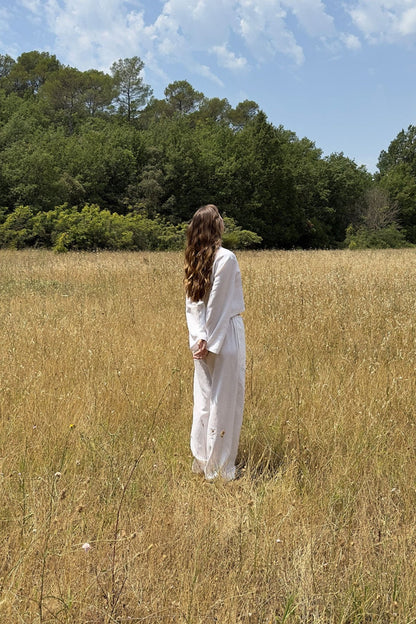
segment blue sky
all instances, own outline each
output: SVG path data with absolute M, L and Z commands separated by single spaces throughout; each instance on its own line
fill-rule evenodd
M 52 52 L 63 63 L 84 70 L 92 68 L 108 71 L 113 61 L 137 55 L 145 62 L 145 82 L 152 86 L 155 97 L 162 98 L 165 87 L 171 82 L 185 79 L 208 97 L 227 98 L 233 106 L 245 99 L 256 101 L 272 123 L 294 131 L 300 138 L 306 136 L 327 155 L 339 151 L 374 173 L 380 151 L 387 148 L 400 130 L 416 122 L 416 0 L 26 0 L 0 0 L 0 52 L 16 58 L 23 52 L 36 50 Z

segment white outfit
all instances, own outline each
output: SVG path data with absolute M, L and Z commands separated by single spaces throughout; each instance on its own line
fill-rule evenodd
M 206 340 L 209 353 L 206 358 L 194 360 L 194 399 L 193 420 L 191 434 L 191 450 L 194 456 L 193 471 L 204 472 L 207 479 L 212 480 L 219 476 L 229 480 L 235 477 L 235 465 L 242 422 L 244 402 L 245 372 L 245 337 L 243 321 L 240 315 L 244 310 L 244 303 L 240 271 L 236 257 L 230 250 L 219 247 L 214 260 L 211 279 L 211 287 L 204 300 L 193 302 L 186 298 L 186 315 L 189 332 L 189 342 L 191 350 L 196 351 L 199 339 Z

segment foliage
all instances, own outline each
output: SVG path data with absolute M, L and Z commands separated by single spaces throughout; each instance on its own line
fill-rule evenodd
M 415 175 L 416 173 L 416 126 L 412 125 L 409 125 L 407 131 L 401 130 L 398 134 L 396 138 L 392 140 L 386 152 L 384 149 L 380 155 L 378 165 L 381 175 L 383 175 L 393 168 L 401 164 L 407 163 L 410 167 L 411 172 Z
M 69 134 L 73 133 L 88 116 L 94 116 L 105 111 L 112 101 L 115 95 L 115 87 L 110 76 L 96 70 L 90 70 L 83 72 L 71 67 L 64 67 L 55 73 L 42 87 L 40 93 L 51 119 L 56 123 L 62 124 Z
M 343 244 L 351 249 L 380 248 L 399 248 L 411 245 L 406 238 L 405 231 L 399 224 L 397 220 L 398 209 L 397 202 L 393 203 L 390 199 L 387 192 L 380 186 L 374 186 L 367 191 L 362 198 L 362 202 L 357 209 L 357 218 L 355 224 L 351 223 L 346 230 L 346 238 Z
M 223 243 L 225 247 L 232 250 L 239 249 L 246 249 L 260 246 L 262 241 L 261 237 L 254 232 L 248 230 L 244 230 L 236 224 L 235 220 L 224 215 L 224 222 L 225 228 L 223 236 Z
M 116 109 L 119 114 L 126 117 L 129 122 L 136 118 L 140 109 L 145 105 L 152 92 L 151 88 L 143 82 L 143 78 L 141 74 L 144 67 L 143 61 L 139 57 L 135 56 L 131 58 L 120 59 L 112 65 L 111 70 L 113 76 L 114 84 L 118 92 L 116 97 L 117 107 Z
M 379 185 L 389 194 L 390 200 L 397 205 L 397 220 L 403 228 L 407 239 L 412 243 L 416 243 L 416 126 L 410 125 L 406 131 L 401 130 L 396 137 L 390 144 L 387 151 L 382 150 L 379 160 L 380 174 L 378 178 Z
M 256 102 L 245 100 L 232 107 L 226 98 L 208 98 L 185 80 L 178 80 L 166 86 L 164 99 L 153 98 L 150 86 L 143 82 L 143 61 L 137 56 L 116 61 L 108 74 L 92 69 L 85 71 L 63 66 L 53 55 L 31 51 L 16 59 L 0 54 L 0 203 L 10 215 L 18 206 L 28 206 L 33 214 L 53 212 L 57 206 L 76 206 L 79 214 L 84 206 L 95 206 L 104 211 L 103 222 L 110 215 L 128 216 L 132 207 L 145 218 L 154 222 L 156 232 L 162 223 L 181 228 L 199 205 L 214 202 L 239 228 L 228 234 L 230 245 L 244 246 L 261 245 L 267 248 L 336 248 L 343 244 L 349 223 L 357 230 L 362 226 L 368 192 L 375 187 L 389 196 L 386 205 L 397 208 L 395 219 L 407 241 L 416 242 L 416 187 L 413 127 L 402 133 L 380 157 L 380 173 L 376 184 L 370 173 L 340 152 L 327 156 L 308 138 L 298 138 L 293 131 L 271 124 Z M 98 241 L 89 228 L 90 243 L 78 238 L 71 240 L 62 232 L 61 242 L 70 248 L 114 244 L 106 236 Z M 158 245 L 176 245 L 176 234 L 163 239 L 157 234 Z M 123 246 L 149 244 L 129 242 L 127 237 Z M 20 238 L 31 244 L 25 233 Z
M 185 79 L 181 81 L 177 81 L 168 85 L 165 90 L 165 97 L 168 105 L 173 113 L 181 115 L 188 114 L 198 108 L 204 97 L 202 93 L 195 90 L 193 88 Z
M 352 226 L 347 227 L 345 245 L 350 249 L 389 248 L 400 248 L 413 246 L 406 239 L 404 232 L 395 224 L 390 225 L 376 230 L 372 230 L 367 227 L 363 226 L 356 229 Z
M 6 214 L 4 210 L 0 212 L 0 247 L 20 249 L 29 246 L 51 248 L 57 251 L 109 249 L 107 250 L 175 250 L 184 248 L 186 223 L 175 225 L 166 221 L 157 214 L 150 219 L 142 209 L 131 209 L 124 215 L 87 204 L 80 209 L 65 204 L 45 212 L 40 210 L 36 213 L 28 206 L 18 206 L 13 212 Z M 223 243 L 233 249 L 251 248 L 260 244 L 261 238 L 253 232 L 241 229 L 233 220 L 226 217 L 227 231 Z
M 11 214 L 3 215 L 4 220 L 0 225 L 0 246 L 10 248 L 19 249 L 30 245 L 33 241 L 31 225 L 32 227 L 33 213 L 29 206 L 18 206 Z
M 7 55 L 1 57 L 0 65 L 2 68 L 0 84 L 8 91 L 17 93 L 20 97 L 30 97 L 36 95 L 43 84 L 56 72 L 62 67 L 60 62 L 55 56 L 45 52 L 32 51 L 23 53 L 18 57 L 16 63 Z
M 158 217 L 150 219 L 139 212 L 132 211 L 124 215 L 100 209 L 97 205 L 84 205 L 81 210 L 65 204 L 47 212 L 38 211 L 35 215 L 29 206 L 19 206 L 12 213 L 3 216 L 3 221 L 0 225 L 0 247 L 21 248 L 31 245 L 53 249 L 57 251 L 105 249 L 114 250 L 152 250 L 179 249 L 183 247 L 185 236 L 185 224 L 175 226 Z

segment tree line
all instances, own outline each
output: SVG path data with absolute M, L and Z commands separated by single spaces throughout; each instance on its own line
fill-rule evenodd
M 167 85 L 163 99 L 154 98 L 151 87 L 143 82 L 143 62 L 138 56 L 114 61 L 109 74 L 93 69 L 82 71 L 62 64 L 53 54 L 33 51 L 21 54 L 16 60 L 7 55 L 0 55 L 0 246 L 16 247 L 37 246 L 58 249 L 168 249 L 182 246 L 186 223 L 198 206 L 214 201 L 226 216 L 228 243 L 231 247 L 310 248 L 397 246 L 416 244 L 416 127 L 404 129 L 380 155 L 379 174 L 374 176 L 340 152 L 325 156 L 312 140 L 298 137 L 293 131 L 271 124 L 256 102 L 245 100 L 232 107 L 227 99 L 207 98 L 184 79 Z

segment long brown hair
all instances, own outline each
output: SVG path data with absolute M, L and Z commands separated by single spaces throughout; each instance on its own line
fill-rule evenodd
M 224 227 L 222 219 L 216 206 L 212 204 L 208 204 L 199 208 L 194 215 L 188 226 L 187 233 L 187 245 L 185 251 L 185 276 L 184 281 L 186 294 L 192 301 L 196 302 L 203 299 L 210 287 L 210 280 L 212 268 L 216 252 L 220 246 Z

